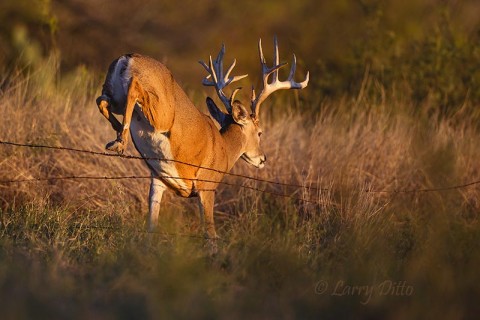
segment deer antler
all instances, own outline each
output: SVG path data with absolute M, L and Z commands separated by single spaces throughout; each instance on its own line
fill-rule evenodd
M 263 53 L 261 39 L 258 42 L 260 61 L 262 70 L 263 88 L 257 97 L 253 85 L 252 88 L 252 92 L 251 105 L 252 111 L 258 119 L 259 113 L 260 105 L 269 95 L 278 90 L 285 89 L 303 89 L 308 85 L 309 77 L 309 73 L 308 71 L 304 81 L 299 83 L 294 81 L 294 77 L 296 69 L 296 57 L 294 53 L 290 73 L 286 81 L 279 81 L 278 74 L 278 70 L 282 67 L 286 65 L 286 63 L 279 63 L 278 44 L 276 35 L 274 38 L 274 64 L 272 67 L 268 67 Z M 269 84 L 268 79 L 271 73 L 272 75 L 272 80 Z
M 236 64 L 236 58 L 233 62 L 232 65 L 228 68 L 227 73 L 223 76 L 223 59 L 225 52 L 225 45 L 222 43 L 222 47 L 215 60 L 213 62 L 211 55 L 209 58 L 209 65 L 202 61 L 198 61 L 205 69 L 208 73 L 210 74 L 203 79 L 202 84 L 206 86 L 215 86 L 217 94 L 229 113 L 233 112 L 232 111 L 232 103 L 234 100 L 235 94 L 242 88 L 236 88 L 228 99 L 223 91 L 225 87 L 231 83 L 247 77 L 247 74 L 238 76 L 229 77 L 231 72 Z

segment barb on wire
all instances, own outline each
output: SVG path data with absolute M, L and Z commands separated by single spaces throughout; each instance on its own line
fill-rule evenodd
M 61 147 L 37 144 L 30 144 L 7 141 L 0 140 L 0 144 L 13 146 L 17 147 L 36 148 L 82 153 L 93 155 L 109 157 L 115 157 L 127 159 L 140 160 L 146 161 L 153 160 L 178 163 L 184 165 L 215 172 L 230 176 L 242 178 L 274 185 L 296 188 L 301 188 L 310 190 L 327 191 L 330 189 L 305 185 L 285 183 L 269 180 L 249 176 L 245 175 L 232 173 L 212 168 L 188 163 L 180 160 L 156 157 L 145 157 L 110 153 L 87 150 L 68 147 Z

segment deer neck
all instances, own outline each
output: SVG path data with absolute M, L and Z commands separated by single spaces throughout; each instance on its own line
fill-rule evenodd
M 233 167 L 236 162 L 244 152 L 244 150 L 246 143 L 246 138 L 242 131 L 242 129 L 239 125 L 235 124 L 230 124 L 225 130 L 221 129 L 221 134 L 224 139 L 225 143 L 227 160 L 228 160 L 228 172 Z

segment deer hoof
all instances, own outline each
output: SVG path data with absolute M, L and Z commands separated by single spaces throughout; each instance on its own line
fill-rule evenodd
M 118 153 L 119 154 L 123 154 L 126 148 L 125 143 L 121 140 L 116 140 L 108 143 L 107 144 L 105 148 L 110 151 L 113 151 Z

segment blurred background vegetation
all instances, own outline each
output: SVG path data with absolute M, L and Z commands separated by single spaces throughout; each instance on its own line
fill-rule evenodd
M 368 98 L 374 103 L 391 96 L 402 97 L 412 101 L 414 105 L 428 103 L 430 111 L 437 115 L 452 115 L 480 102 L 480 91 L 476 90 L 480 81 L 480 2 L 473 0 L 408 0 L 404 1 L 384 0 L 348 0 L 246 1 L 185 0 L 180 3 L 169 1 L 136 0 L 123 2 L 108 0 L 99 2 L 94 0 L 5 0 L 0 5 L 0 65 L 5 65 L 7 70 L 19 65 L 32 65 L 43 63 L 48 56 L 55 55 L 64 74 L 79 68 L 104 71 L 113 59 L 126 52 L 137 52 L 152 56 L 166 63 L 183 87 L 198 93 L 203 72 L 197 61 L 216 53 L 223 41 L 227 47 L 227 61 L 234 58 L 238 60 L 237 73 L 250 73 L 250 81 L 255 84 L 259 81 L 258 61 L 256 44 L 259 37 L 264 38 L 264 49 L 271 53 L 270 40 L 275 33 L 279 36 L 281 57 L 284 61 L 290 61 L 292 52 L 297 54 L 302 71 L 311 71 L 311 89 L 301 97 L 313 103 L 303 104 L 303 108 L 317 108 L 323 101 L 344 97 L 353 99 Z

